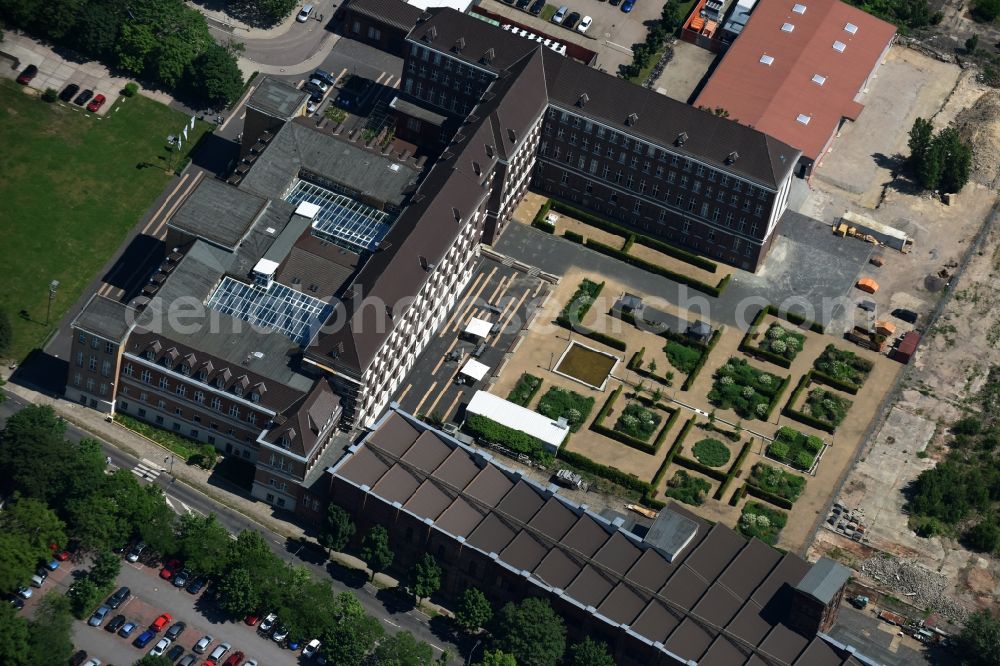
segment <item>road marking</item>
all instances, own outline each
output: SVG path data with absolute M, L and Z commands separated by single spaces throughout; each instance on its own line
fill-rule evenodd
M 443 337 L 461 311 L 465 306 L 473 291 L 485 273 L 479 272 L 473 282 L 467 290 L 465 294 L 455 306 L 453 310 L 453 313 L 446 324 L 442 328 L 442 332 L 440 335 Z
M 250 96 L 255 90 L 258 85 L 259 84 L 255 84 L 249 88 L 244 96 L 240 100 L 234 108 L 237 109 L 244 105 L 247 100 Z M 225 129 L 225 128 L 233 118 L 233 114 L 230 114 L 222 125 L 218 129 L 220 132 Z
M 386 618 L 382 618 L 383 621 L 395 627 L 400 628 L 400 625 Z
M 414 409 L 412 413 L 416 415 L 420 412 L 420 408 L 434 390 L 436 387 L 438 382 L 434 381 L 428 390 L 421 399 Z
M 526 289 L 518 301 L 511 310 L 503 321 L 500 328 L 501 332 L 505 330 L 514 316 L 518 311 L 524 301 L 530 293 L 530 289 Z M 525 322 L 521 322 L 522 327 Z
M 439 402 L 444 396 L 451 387 L 450 383 L 446 382 L 443 387 L 442 391 L 438 394 L 436 398 L 427 409 L 427 414 L 433 414 L 435 408 Z
M 412 387 L 412 384 L 408 384 L 404 389 L 398 396 L 396 399 L 396 402 L 401 404 L 404 397 L 405 397 Z
M 432 375 L 436 375 L 444 361 L 446 356 L 450 353 L 458 341 L 456 337 L 449 345 L 445 352 L 439 360 L 435 366 L 430 374 Z
M 165 470 L 150 460 L 144 458 L 131 469 L 131 472 L 140 478 L 150 481 L 154 480 Z
M 457 333 L 461 324 L 466 318 L 470 310 L 474 307 L 474 303 L 479 299 L 481 293 L 485 288 L 497 270 L 497 266 L 494 266 L 490 272 L 486 277 L 486 279 L 473 296 L 471 303 L 459 319 L 455 322 L 454 331 Z
M 154 214 L 141 233 L 146 233 L 155 222 L 160 213 L 176 193 L 184 184 L 190 174 L 185 173 L 181 178 L 177 185 L 160 207 Z
M 159 237 L 160 232 L 165 226 L 176 210 L 188 197 L 192 191 L 196 188 L 198 184 L 204 177 L 204 172 L 200 171 L 193 179 L 191 183 L 185 190 L 184 194 L 176 200 L 162 220 L 153 231 L 149 234 L 155 238 Z
M 492 304 L 496 303 L 497 295 L 503 288 L 505 293 L 506 291 L 504 288 L 507 283 L 508 279 L 512 279 L 513 275 L 505 275 L 501 280 L 490 296 L 487 303 L 492 305 Z
M 456 395 L 452 402 L 448 407 L 446 411 L 442 415 L 443 419 L 448 422 L 449 416 L 456 406 L 459 401 L 464 395 L 464 394 L 460 389 Z

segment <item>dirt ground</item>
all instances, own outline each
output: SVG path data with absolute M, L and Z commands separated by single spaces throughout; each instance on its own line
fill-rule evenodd
M 662 73 L 653 84 L 653 88 L 659 93 L 678 101 L 688 103 L 693 93 L 705 76 L 711 66 L 720 55 L 684 41 L 676 40 L 673 46 L 673 56 Z

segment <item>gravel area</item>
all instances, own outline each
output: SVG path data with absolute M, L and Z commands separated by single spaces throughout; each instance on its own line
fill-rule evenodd
M 947 619 L 956 622 L 963 622 L 967 614 L 967 609 L 950 597 L 951 583 L 945 577 L 906 560 L 885 556 L 875 556 L 861 563 L 860 571 L 864 574 L 894 590 L 905 597 L 908 602 L 918 607 L 935 610 Z

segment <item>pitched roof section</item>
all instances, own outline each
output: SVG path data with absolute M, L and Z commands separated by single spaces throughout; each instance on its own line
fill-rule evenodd
M 794 167 L 799 155 L 798 150 L 756 129 L 722 118 L 610 75 L 544 49 L 543 56 L 549 102 L 623 132 L 669 148 L 673 152 L 690 157 L 711 166 L 774 189 Z M 739 155 L 733 163 L 727 163 L 728 156 L 735 151 Z M 681 133 L 687 134 L 682 146 L 676 144 Z M 630 113 L 636 116 L 632 124 L 626 124 Z M 582 107 L 579 103 L 585 93 L 588 99 Z
M 128 333 L 137 315 L 136 310 L 122 303 L 106 298 L 95 293 L 76 317 L 72 323 L 72 327 L 98 336 L 107 340 L 120 343 Z
M 694 105 L 726 109 L 731 119 L 752 126 L 802 150 L 806 157 L 816 160 L 843 118 L 856 119 L 862 107 L 854 100 L 895 34 L 895 27 L 839 0 L 809 0 L 805 13 L 792 12 L 793 0 L 775 0 L 758 3 L 741 35 L 728 50 L 697 99 Z M 783 29 L 785 24 L 793 26 L 793 30 Z M 772 62 L 762 65 L 765 56 Z
M 531 52 L 541 48 L 538 43 L 520 37 L 491 24 L 449 8 L 434 8 L 427 11 L 428 19 L 417 23 L 408 35 L 407 39 L 458 58 L 473 66 L 496 73 L 506 70 Z
M 817 637 L 805 638 L 782 623 L 789 609 L 791 589 L 810 566 L 796 555 L 782 554 L 758 541 L 749 542 L 721 524 L 712 525 L 673 503 L 666 509 L 698 524 L 696 535 L 671 563 L 649 544 L 556 494 L 495 463 L 489 455 L 468 447 L 393 407 L 374 427 L 370 434 L 329 470 L 337 481 L 362 488 L 384 502 L 399 502 L 413 516 L 445 534 L 498 559 L 553 595 L 560 596 L 615 626 L 626 625 L 650 644 L 658 642 L 675 655 L 701 663 L 727 664 L 740 654 L 740 664 L 758 652 L 768 664 L 776 657 L 789 664 L 841 663 L 849 653 Z
M 345 9 L 374 19 L 403 31 L 408 31 L 414 27 L 423 13 L 421 9 L 400 0 L 351 0 Z

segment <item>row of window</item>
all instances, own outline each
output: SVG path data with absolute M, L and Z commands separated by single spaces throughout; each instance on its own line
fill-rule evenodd
M 405 91 L 440 108 L 464 115 L 468 114 L 472 107 L 466 99 L 462 99 L 458 95 L 450 96 L 443 91 L 441 91 L 432 86 L 428 86 L 425 93 L 423 82 L 417 81 L 415 85 L 411 79 L 406 79 L 404 86 Z
M 457 92 L 463 91 L 467 95 L 471 95 L 473 91 L 472 83 L 470 79 L 461 77 L 457 75 L 452 78 L 452 76 L 436 67 L 432 67 L 430 71 L 430 82 L 439 82 L 441 86 L 447 88 L 450 86 Z M 410 61 L 407 66 L 408 71 L 421 77 L 426 79 L 428 76 L 428 71 L 426 66 L 422 64 L 418 67 L 413 61 Z
M 110 377 L 112 374 L 112 361 L 109 359 L 103 359 L 100 363 L 100 374 L 105 377 Z M 93 372 L 97 372 L 98 368 L 98 360 L 96 356 L 90 354 L 87 364 L 88 369 Z M 83 368 L 85 359 L 83 351 L 78 351 L 76 357 L 76 365 Z
M 227 381 L 224 372 L 219 372 L 214 383 L 217 390 L 226 390 Z M 242 376 L 230 387 L 237 397 L 244 397 L 244 387 L 240 380 L 246 377 Z M 181 363 L 178 369 L 181 375 L 192 377 L 193 368 L 186 361 Z M 197 380 L 208 383 L 209 372 L 203 368 L 194 375 Z M 164 367 L 170 370 L 174 370 L 174 362 L 167 354 L 161 360 Z M 261 398 L 260 392 L 253 390 L 249 396 L 251 401 L 255 403 L 259 402 Z M 147 360 L 156 363 L 156 353 L 152 350 L 148 350 L 144 355 Z M 131 364 L 126 364 L 124 371 L 127 376 L 133 376 L 134 370 Z
M 115 353 L 117 347 L 114 343 L 103 340 L 97 336 L 89 336 L 91 347 L 96 350 L 100 348 L 101 342 L 104 342 L 105 352 L 109 354 Z M 78 334 L 78 342 L 83 345 L 86 345 L 88 341 L 88 334 L 81 331 Z
M 81 373 L 78 372 L 74 374 L 73 385 L 78 388 L 84 388 L 89 393 L 94 394 L 96 385 L 98 395 L 107 397 L 109 389 L 109 384 L 106 382 L 101 382 L 98 384 L 92 377 L 87 377 L 85 381 Z
M 166 401 L 159 398 L 156 403 L 156 408 L 162 412 L 166 412 L 168 408 Z M 138 401 L 150 405 L 148 392 L 140 392 L 138 396 Z M 180 407 L 175 407 L 173 414 L 178 418 L 182 419 L 186 418 L 184 410 Z M 189 420 L 200 425 L 202 421 L 201 415 L 193 411 Z M 129 387 L 123 386 L 120 391 L 121 395 L 126 396 L 132 395 Z M 235 439 L 237 435 L 235 428 L 229 427 L 227 433 L 230 438 Z M 211 431 L 219 431 L 219 425 L 215 422 L 210 422 L 208 426 Z M 162 415 L 156 415 L 155 419 L 156 425 L 163 425 L 164 421 Z M 145 408 L 139 408 L 136 413 L 142 418 L 146 418 L 146 412 Z M 128 403 L 121 401 L 120 408 L 125 412 L 128 408 Z M 191 436 L 197 438 L 199 430 L 192 427 Z M 243 437 L 245 442 L 250 443 L 254 439 L 248 434 Z M 215 436 L 208 436 L 209 443 L 215 444 Z M 181 426 L 174 421 L 174 430 L 179 431 Z
M 474 78 L 478 77 L 480 81 L 485 82 L 494 77 L 487 72 L 464 64 L 450 57 L 444 56 L 440 53 L 421 46 L 415 43 L 411 43 L 410 55 L 418 57 L 425 62 L 431 63 L 435 66 L 443 66 L 445 71 L 454 71 L 457 76 Z
M 212 396 L 209 405 L 212 409 L 219 412 L 223 412 L 223 400 L 218 396 Z M 139 374 L 138 380 L 146 384 L 152 384 L 152 372 L 144 367 Z M 177 396 L 187 399 L 189 389 L 186 384 L 178 382 L 174 390 Z M 201 390 L 195 390 L 190 398 L 195 402 L 204 405 L 206 401 L 206 393 Z M 238 420 L 241 416 L 241 410 L 239 404 L 231 403 L 228 409 L 229 416 Z M 166 376 L 161 376 L 158 382 L 158 388 L 164 391 L 171 391 L 171 380 Z M 258 415 L 256 411 L 249 410 L 246 418 L 247 422 L 253 425 L 257 425 Z M 123 376 L 134 377 L 135 373 L 132 364 L 126 364 L 123 370 Z

